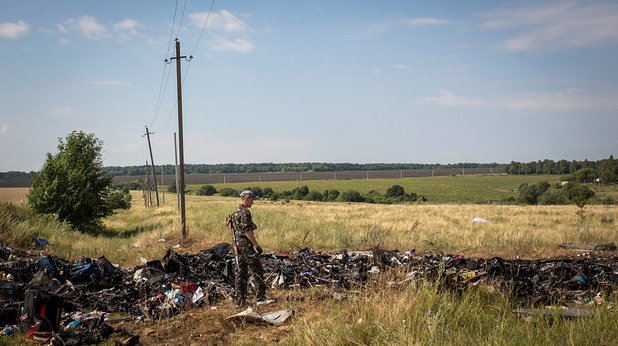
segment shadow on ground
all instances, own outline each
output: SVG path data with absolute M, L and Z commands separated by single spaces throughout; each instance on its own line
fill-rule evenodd
M 105 227 L 101 227 L 101 228 L 97 230 L 96 234 L 104 237 L 111 238 L 124 238 L 124 239 L 132 237 L 144 232 L 148 232 L 153 230 L 157 228 L 156 223 L 151 225 L 139 226 L 134 228 L 126 229 L 114 229 Z

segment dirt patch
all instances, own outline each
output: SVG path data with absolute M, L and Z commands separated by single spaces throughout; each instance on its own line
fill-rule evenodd
M 190 310 L 174 317 L 157 321 L 141 321 L 136 323 L 131 321 L 112 323 L 113 327 L 121 327 L 140 337 L 140 341 L 145 345 L 205 345 L 251 343 L 273 343 L 280 342 L 293 331 L 293 316 L 291 321 L 281 326 L 259 325 L 229 322 L 226 318 L 243 310 L 236 308 L 231 301 L 222 301 L 213 306 L 207 306 Z M 265 307 L 253 307 L 257 312 L 264 313 L 277 310 L 294 308 L 298 313 L 307 307 L 308 301 L 292 304 L 287 300 L 295 300 L 280 294 L 276 303 Z

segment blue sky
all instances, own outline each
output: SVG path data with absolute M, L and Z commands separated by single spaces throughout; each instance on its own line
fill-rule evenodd
M 75 130 L 91 131 L 104 142 L 104 165 L 141 165 L 149 158 L 144 134 L 146 124 L 153 132 L 154 163 L 174 163 L 173 132 L 177 130 L 175 65 L 165 65 L 164 59 L 174 54 L 172 38 L 179 37 L 183 54 L 195 56 L 190 63 L 183 60 L 183 101 L 186 163 L 308 162 L 398 162 L 437 163 L 530 161 L 542 159 L 595 160 L 618 154 L 618 2 L 608 1 L 216 1 L 206 22 L 212 1 L 23 1 L 2 1 L 0 15 L 0 171 L 40 169 L 47 152 L 55 152 L 58 139 Z

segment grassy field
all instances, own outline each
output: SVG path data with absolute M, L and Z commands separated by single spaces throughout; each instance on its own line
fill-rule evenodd
M 305 185 L 312 191 L 322 192 L 328 189 L 337 189 L 341 192 L 349 190 L 354 190 L 364 194 L 374 190 L 383 194 L 390 187 L 396 184 L 402 186 L 407 193 L 414 192 L 427 198 L 429 203 L 495 203 L 517 195 L 517 188 L 523 183 L 536 183 L 540 181 L 546 181 L 554 183 L 559 181 L 559 176 L 549 175 L 532 176 L 520 175 L 456 175 L 456 176 L 423 177 L 396 179 L 340 180 L 296 181 L 264 182 L 213 184 L 218 190 L 225 188 L 233 188 L 237 190 L 242 190 L 248 187 L 269 187 L 276 191 L 290 190 Z M 591 202 L 598 201 L 607 196 L 611 196 L 618 201 L 618 185 L 592 187 L 597 195 Z M 195 190 L 201 185 L 191 185 L 186 189 L 190 192 Z
M 259 227 L 256 235 L 266 251 L 287 251 L 296 247 L 308 246 L 316 250 L 347 248 L 354 249 L 370 249 L 376 246 L 387 249 L 448 252 L 471 256 L 536 257 L 573 255 L 557 246 L 561 243 L 618 243 L 617 225 L 618 209 L 617 205 L 588 205 L 583 218 L 576 214 L 576 206 L 529 206 L 486 204 L 454 203 L 452 198 L 476 189 L 476 198 L 504 198 L 522 181 L 507 177 L 465 177 L 348 181 L 349 187 L 321 182 L 306 182 L 311 189 L 355 189 L 361 191 L 384 189 L 401 181 L 406 190 L 452 202 L 403 205 L 381 205 L 292 201 L 288 203 L 259 200 L 251 210 Z M 617 309 L 596 308 L 593 317 L 573 320 L 537 315 L 526 321 L 510 311 L 516 306 L 509 296 L 486 287 L 478 287 L 460 295 L 439 290 L 434 283 L 388 288 L 389 277 L 384 277 L 365 290 L 351 294 L 345 302 L 323 298 L 333 293 L 324 287 L 313 290 L 275 290 L 270 293 L 279 298 L 276 308 L 292 308 L 298 313 L 291 324 L 275 328 L 251 327 L 233 328 L 221 321 L 236 311 L 229 302 L 218 303 L 218 310 L 204 309 L 156 323 L 126 324 L 127 328 L 141 335 L 145 344 L 226 343 L 273 343 L 320 345 L 325 344 L 536 344 L 613 344 L 618 338 L 618 324 L 607 322 L 618 320 Z M 74 258 L 80 255 L 95 257 L 104 255 L 113 262 L 129 267 L 140 264 L 140 258 L 157 259 L 169 248 L 179 243 L 179 219 L 174 196 L 166 195 L 166 205 L 159 208 L 145 208 L 139 192 L 133 192 L 133 206 L 104 220 L 105 229 L 98 235 L 83 234 L 49 216 L 35 215 L 25 207 L 5 202 L 0 202 L 0 239 L 13 246 L 28 247 L 33 238 L 40 236 L 51 242 L 50 252 L 62 257 Z M 221 242 L 230 242 L 224 223 L 225 215 L 233 211 L 238 202 L 237 198 L 189 196 L 187 200 L 188 240 L 179 251 L 195 252 Z M 273 182 L 261 185 L 291 190 L 301 182 L 289 182 L 278 187 Z M 487 223 L 471 223 L 473 217 L 488 219 Z M 5 190 L 0 189 L 0 199 L 5 199 Z M 238 184 L 238 189 L 256 184 Z M 607 187 L 607 193 L 614 193 L 613 187 Z M 609 301 L 617 304 L 615 296 Z

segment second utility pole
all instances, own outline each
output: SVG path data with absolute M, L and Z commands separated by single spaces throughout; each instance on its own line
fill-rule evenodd
M 189 61 L 193 58 L 192 57 L 180 56 L 180 41 L 176 38 L 175 40 L 176 56 L 165 61 L 171 63 L 171 59 L 176 59 L 177 85 L 177 91 L 178 99 L 177 103 L 178 113 L 179 157 L 180 162 L 178 174 L 179 174 L 180 185 L 178 186 L 180 193 L 181 230 L 181 244 L 185 242 L 187 235 L 186 219 L 185 200 L 185 190 L 184 167 L 184 156 L 183 133 L 182 110 L 182 94 L 181 71 L 181 63 L 180 59 L 183 58 Z
M 153 177 L 156 195 L 156 200 L 157 206 L 158 208 L 160 206 L 159 201 L 158 188 L 156 176 L 155 170 L 156 171 L 154 162 L 153 157 L 151 145 L 150 136 L 148 136 L 152 133 L 148 131 L 148 127 L 146 125 L 146 135 L 148 139 L 148 144 L 150 153 L 152 168 Z

